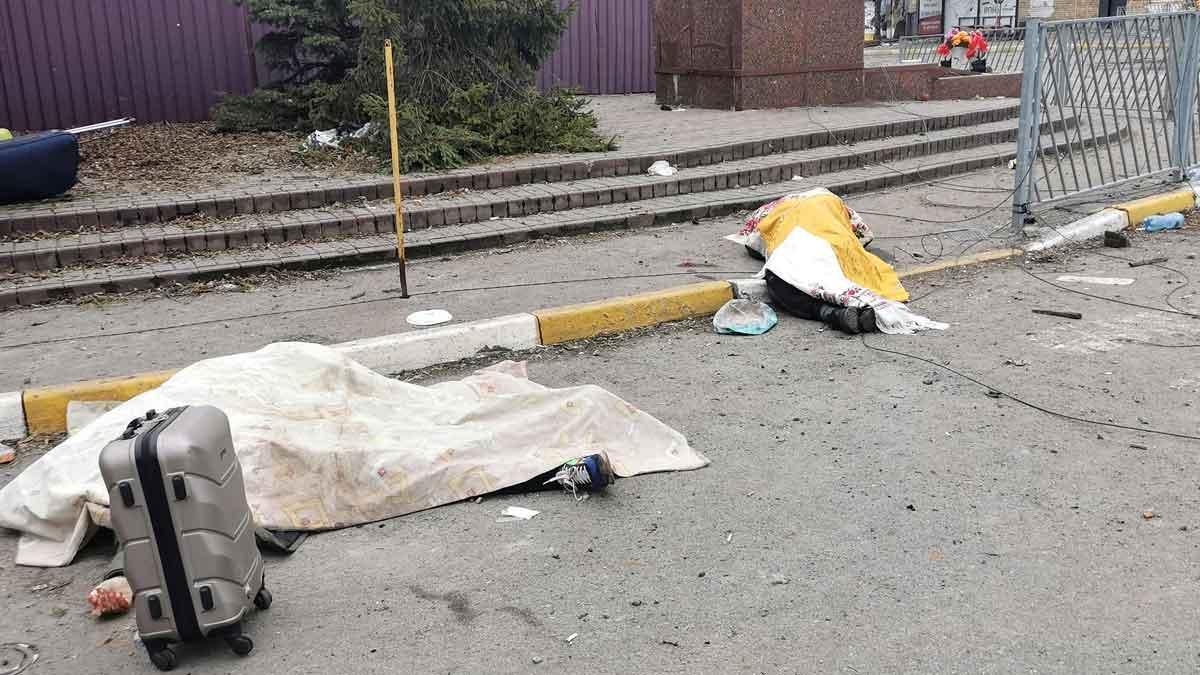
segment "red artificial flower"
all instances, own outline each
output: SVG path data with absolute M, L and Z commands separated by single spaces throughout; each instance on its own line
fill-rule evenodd
M 975 31 L 971 36 L 967 54 L 967 58 L 982 58 L 984 54 L 988 51 L 989 46 L 985 38 L 981 32 Z

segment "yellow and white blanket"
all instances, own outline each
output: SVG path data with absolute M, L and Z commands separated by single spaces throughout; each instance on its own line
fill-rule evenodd
M 759 251 L 767 260 L 765 268 L 804 294 L 836 305 L 874 308 L 880 331 L 893 334 L 908 334 L 924 329 L 946 329 L 947 325 L 913 313 L 903 304 L 909 297 L 893 267 L 865 249 L 860 239 L 869 232 L 856 213 L 838 197 L 826 189 L 818 188 L 807 192 L 788 195 L 764 205 L 752 214 L 741 232 L 726 238 Z

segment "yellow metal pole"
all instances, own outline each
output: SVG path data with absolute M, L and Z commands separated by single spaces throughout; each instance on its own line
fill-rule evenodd
M 397 247 L 402 298 L 408 298 L 406 271 L 406 260 L 401 185 L 399 148 L 398 143 L 398 130 L 393 51 L 391 39 L 384 42 L 388 96 L 391 159 L 393 179 L 395 212 L 394 221 L 397 239 Z

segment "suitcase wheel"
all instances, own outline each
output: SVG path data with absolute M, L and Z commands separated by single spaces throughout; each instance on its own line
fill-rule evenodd
M 174 669 L 178 663 L 176 654 L 172 648 L 163 644 L 155 644 L 147 643 L 150 661 L 161 671 L 169 671 Z
M 254 605 L 260 610 L 265 610 L 269 609 L 273 601 L 272 595 L 270 591 L 263 586 L 254 597 Z
M 227 644 L 234 653 L 240 656 L 248 655 L 254 649 L 254 643 L 248 636 L 242 635 L 236 635 L 234 636 L 227 636 L 225 640 Z

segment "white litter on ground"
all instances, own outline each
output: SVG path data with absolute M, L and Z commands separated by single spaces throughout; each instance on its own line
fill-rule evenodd
M 539 514 L 539 511 L 517 506 L 509 506 L 502 511 L 501 516 L 496 522 L 510 522 L 516 520 L 529 520 Z
M 435 309 L 431 310 L 425 310 L 412 313 L 405 320 L 411 325 L 423 327 L 437 325 L 448 322 L 452 320 L 452 316 L 448 311 L 440 309 Z
M 665 177 L 672 176 L 678 173 L 678 169 L 670 165 L 667 161 L 661 160 L 651 163 L 651 166 L 647 169 L 647 173 L 651 175 L 661 176 Z
M 1091 284 L 1096 285 L 1107 285 L 1124 286 L 1133 284 L 1135 280 L 1131 278 L 1097 277 L 1088 276 L 1064 275 L 1056 278 L 1058 282 Z

